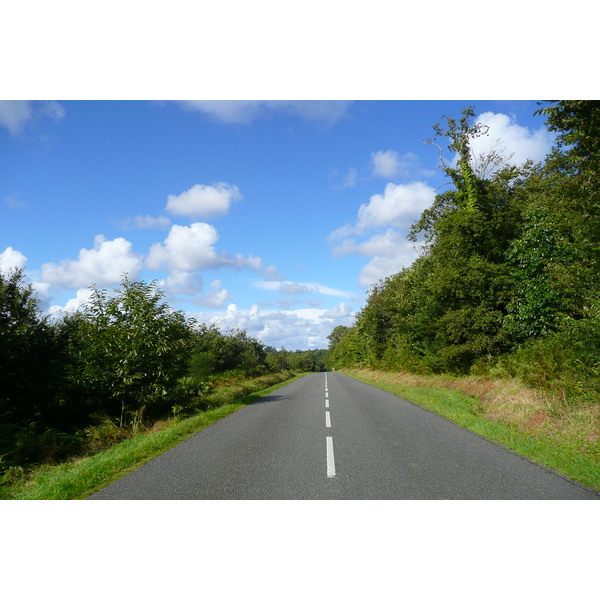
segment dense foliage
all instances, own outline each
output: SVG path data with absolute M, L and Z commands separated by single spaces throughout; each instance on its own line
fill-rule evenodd
M 134 282 L 124 278 L 120 287 L 111 291 L 92 288 L 91 298 L 78 312 L 66 313 L 52 321 L 42 313 L 32 287 L 27 284 L 22 269 L 3 272 L 0 267 L 0 474 L 13 466 L 48 460 L 60 460 L 89 446 L 90 440 L 105 431 L 120 432 L 146 426 L 161 418 L 207 409 L 206 398 L 212 388 L 222 382 L 253 377 L 280 370 L 321 370 L 324 351 L 288 352 L 267 347 L 241 330 L 222 332 L 214 325 L 200 324 L 169 307 L 156 283 Z
M 373 286 L 352 328 L 337 327 L 329 337 L 331 343 L 325 361 L 329 368 L 363 366 L 428 373 L 481 373 L 517 376 L 532 384 L 549 388 L 566 398 L 600 399 L 600 189 L 598 177 L 600 158 L 600 101 L 546 102 L 538 112 L 546 116 L 548 129 L 559 133 L 555 146 L 543 164 L 527 163 L 515 168 L 493 151 L 488 156 L 475 157 L 471 149 L 473 138 L 487 133 L 475 122 L 472 108 L 464 109 L 459 120 L 445 116 L 446 126 L 434 125 L 435 136 L 429 143 L 435 145 L 440 137 L 457 156 L 455 167 L 440 164 L 448 178 L 449 189 L 436 195 L 434 203 L 411 228 L 409 238 L 425 245 L 419 258 L 410 266 Z

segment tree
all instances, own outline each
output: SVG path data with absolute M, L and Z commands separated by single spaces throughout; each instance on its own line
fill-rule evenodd
M 41 315 L 38 301 L 31 286 L 25 282 L 23 269 L 13 269 L 6 273 L 0 269 L 0 421 L 19 424 L 24 424 L 46 418 L 50 411 L 57 379 L 53 370 L 57 366 L 54 360 L 56 348 L 54 336 L 47 319 Z
M 600 291 L 600 102 L 572 100 L 546 103 L 551 104 L 536 112 L 547 116 L 547 127 L 559 134 L 553 150 L 542 169 L 528 183 L 527 202 L 518 238 L 512 243 L 509 255 L 513 278 L 516 285 L 506 324 L 509 332 L 520 342 L 554 332 L 570 320 L 583 319 L 594 313 L 593 307 Z
M 344 336 L 350 331 L 350 327 L 340 325 L 335 327 L 331 333 L 326 337 L 329 341 L 329 348 L 332 349 L 335 345 L 339 343 Z
M 598 193 L 598 184 L 600 173 L 600 101 L 570 100 L 561 101 L 545 101 L 548 105 L 535 112 L 547 117 L 546 125 L 550 131 L 558 132 L 557 148 L 565 150 L 567 155 L 576 168 L 580 178 L 579 182 L 583 191 Z
M 435 124 L 436 137 L 442 135 L 449 138 L 448 149 L 458 153 L 456 168 L 447 167 L 442 161 L 444 170 L 451 180 L 453 188 L 437 196 L 432 207 L 424 212 L 419 220 L 411 229 L 409 238 L 415 241 L 419 234 L 424 234 L 426 247 L 421 267 L 427 267 L 428 275 L 423 283 L 428 293 L 418 308 L 432 326 L 426 330 L 430 338 L 426 344 L 437 356 L 443 369 L 466 372 L 477 358 L 505 351 L 511 345 L 502 327 L 512 284 L 506 259 L 506 252 L 517 233 L 521 208 L 520 186 L 533 166 L 529 163 L 520 168 L 495 162 L 495 167 L 486 179 L 477 176 L 473 170 L 470 140 L 485 133 L 479 124 L 470 124 L 475 112 L 467 107 L 458 121 L 447 116 L 447 129 Z
M 174 310 L 162 301 L 164 294 L 155 283 L 131 282 L 124 276 L 121 287 L 112 295 L 93 286 L 92 296 L 76 323 L 71 337 L 69 373 L 72 393 L 78 394 L 90 410 L 118 418 L 122 424 L 126 415 L 140 419 L 144 411 L 160 412 L 169 406 L 169 395 L 176 387 L 178 379 L 186 373 L 193 321 L 186 320 L 183 312 Z

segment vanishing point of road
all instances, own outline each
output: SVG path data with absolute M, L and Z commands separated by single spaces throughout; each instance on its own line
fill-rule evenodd
M 221 420 L 89 497 L 93 499 L 374 499 L 453 499 L 457 500 L 478 499 L 600 499 L 599 494 L 565 478 L 403 399 L 339 373 L 331 372 L 307 375 Z

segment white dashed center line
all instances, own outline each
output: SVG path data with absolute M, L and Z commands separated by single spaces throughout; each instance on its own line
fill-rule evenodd
M 331 427 L 331 423 L 330 412 L 328 411 L 326 411 L 326 427 L 330 428 Z
M 333 448 L 333 444 L 332 437 L 326 437 L 327 451 L 327 477 L 331 478 L 335 477 L 335 466 Z

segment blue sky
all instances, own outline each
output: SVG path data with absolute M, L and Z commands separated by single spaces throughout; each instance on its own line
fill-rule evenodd
M 536 101 L 333 101 L 226 102 L 84 101 L 13 101 L 0 103 L 0 253 L 3 265 L 24 267 L 46 310 L 74 309 L 85 299 L 92 284 L 111 289 L 119 284 L 123 271 L 135 279 L 159 281 L 171 305 L 204 322 L 215 322 L 225 329 L 238 325 L 267 344 L 288 349 L 327 347 L 327 336 L 336 325 L 351 325 L 370 285 L 412 263 L 417 251 L 406 239 L 406 232 L 446 180 L 439 168 L 438 150 L 423 143 L 443 114 L 457 115 L 470 104 L 491 129 L 486 145 L 497 139 L 515 161 L 543 159 L 553 140 L 534 113 Z

